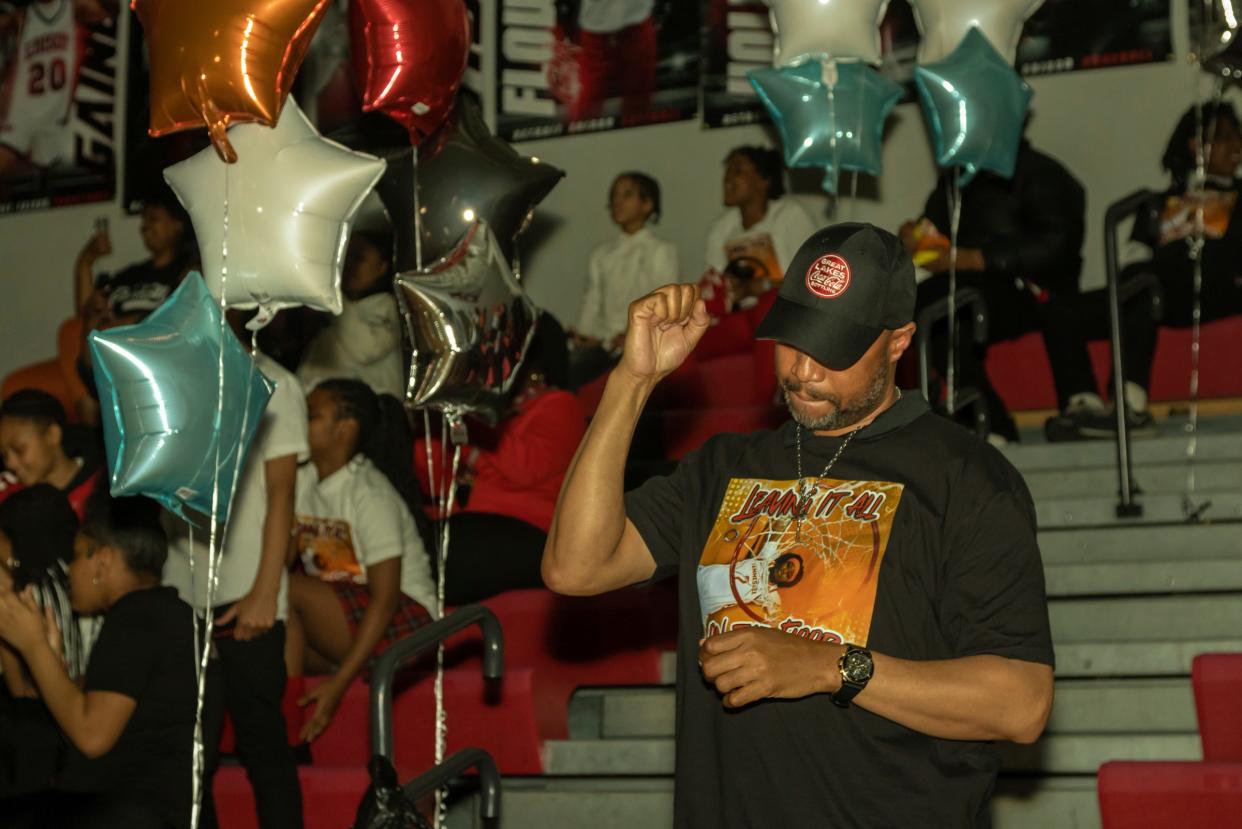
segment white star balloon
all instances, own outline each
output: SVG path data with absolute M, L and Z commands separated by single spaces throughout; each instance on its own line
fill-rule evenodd
M 879 27 L 888 5 L 888 0 L 764 0 L 768 3 L 774 34 L 774 66 L 791 66 L 816 58 L 827 58 L 835 60 L 858 60 L 879 64 L 881 57 L 881 44 Z
M 1042 5 L 1043 0 L 910 0 L 916 23 L 921 34 L 917 62 L 924 65 L 940 62 L 955 50 L 971 27 L 977 27 L 1004 58 L 1013 65 L 1024 22 Z
M 211 147 L 165 170 L 165 178 L 190 215 L 199 244 L 204 277 L 212 295 L 229 307 L 261 308 L 265 316 L 281 308 L 302 305 L 334 313 L 341 313 L 340 280 L 344 254 L 353 218 L 385 169 L 385 161 L 322 138 L 290 97 L 274 129 L 253 123 L 230 128 L 229 137 L 239 156 L 235 165 L 223 164 Z

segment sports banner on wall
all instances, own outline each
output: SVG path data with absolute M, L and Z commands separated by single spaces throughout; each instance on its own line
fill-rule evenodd
M 672 0 L 469 0 L 475 27 L 475 45 L 465 83 L 482 98 L 484 111 L 497 134 L 509 140 L 518 141 L 692 119 L 697 116 L 700 72 L 700 36 L 697 4 Z
M 1026 76 L 1163 61 L 1173 59 L 1169 0 L 1047 0 L 1025 26 L 1015 65 Z M 766 116 L 746 76 L 750 70 L 771 65 L 773 37 L 767 5 L 751 0 L 703 0 L 704 34 L 703 104 L 705 125 L 712 128 L 765 121 Z M 881 26 L 882 58 L 880 73 L 910 89 L 920 36 L 907 0 L 892 0 Z
M 116 192 L 116 161 L 115 157 L 118 19 L 102 0 L 37 0 L 19 5 L 0 2 L 0 214 L 111 200 Z

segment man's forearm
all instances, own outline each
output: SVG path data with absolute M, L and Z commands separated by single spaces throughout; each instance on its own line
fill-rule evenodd
M 588 592 L 608 580 L 607 563 L 622 538 L 626 523 L 624 500 L 624 470 L 635 427 L 653 386 L 620 370 L 614 370 L 607 380 L 605 390 L 595 415 L 565 477 L 544 555 L 544 575 L 551 588 Z
M 81 315 L 94 290 L 93 264 L 86 257 L 79 256 L 75 264 L 75 313 Z
M 914 661 L 874 653 L 874 677 L 853 702 L 860 707 L 931 737 L 956 740 L 1002 740 L 1032 743 L 1041 733 L 1052 704 L 1052 670 L 1049 666 L 992 655 L 978 655 L 938 661 Z M 841 687 L 835 656 L 842 649 L 834 646 L 826 689 L 831 691 Z

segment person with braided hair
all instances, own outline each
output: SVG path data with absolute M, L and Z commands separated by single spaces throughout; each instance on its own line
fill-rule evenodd
M 301 704 L 315 707 L 300 733 L 301 740 L 312 741 L 325 731 L 350 682 L 392 643 L 431 621 L 436 602 L 429 560 L 415 516 L 425 520 L 409 461 L 412 443 L 401 404 L 389 395 L 378 395 L 362 381 L 331 378 L 320 383 L 308 395 L 310 461 L 298 472 L 294 537 L 302 571 L 291 574 L 289 585 L 289 620 L 285 656 L 290 682 L 298 683 L 307 672 L 331 676 L 300 699 Z

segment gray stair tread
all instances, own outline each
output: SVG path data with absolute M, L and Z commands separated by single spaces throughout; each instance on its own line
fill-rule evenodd
M 1000 744 L 1002 768 L 1011 772 L 1068 774 L 1073 773 L 1094 773 L 1100 765 L 1111 760 L 1201 760 L 1200 738 L 1195 734 L 1129 734 L 1081 734 L 1049 735 L 1032 745 Z M 664 775 L 673 773 L 675 752 L 672 738 L 549 741 L 545 745 L 545 771 L 552 775 Z
M 1054 642 L 1058 645 L 1080 642 L 1173 642 L 1204 638 L 1228 638 L 1242 635 L 1242 596 L 1227 594 L 1215 594 L 1061 599 L 1049 602 L 1049 614 Z
M 1021 472 L 1053 469 L 1074 470 L 1116 467 L 1116 447 L 1113 441 L 1101 440 L 1059 444 L 1037 443 L 1011 445 L 1002 451 Z M 1231 417 L 1215 417 L 1201 420 L 1196 457 L 1207 462 L 1242 458 L 1242 441 L 1238 441 L 1238 434 L 1242 432 L 1242 419 Z M 1188 442 L 1187 436 L 1179 430 L 1167 429 L 1159 438 L 1134 440 L 1131 448 L 1135 466 L 1140 471 L 1145 465 L 1177 462 L 1186 459 Z
M 1066 497 L 1114 494 L 1119 491 L 1119 481 L 1115 463 L 1108 467 L 1074 470 L 1071 475 L 1060 469 L 1027 471 L 1024 475 L 1027 485 L 1036 501 L 1046 497 Z M 1173 493 L 1181 495 L 1187 488 L 1189 465 L 1181 460 L 1173 463 L 1147 465 L 1135 471 L 1134 476 L 1140 491 L 1147 494 Z M 1196 489 L 1211 490 L 1242 490 L 1242 464 L 1236 460 L 1222 461 L 1198 461 L 1194 466 Z
M 1057 644 L 1055 648 L 1057 662 L 1056 671 L 1058 678 L 1079 677 L 1131 677 L 1189 675 L 1193 658 L 1198 654 L 1212 652 L 1234 652 L 1242 650 L 1242 631 L 1238 631 L 1233 638 L 1216 638 L 1190 639 L 1174 642 L 1108 642 Z
M 1242 556 L 1232 556 L 1228 558 L 1190 559 L 1179 561 L 1118 561 L 1103 563 L 1063 564 L 1045 564 L 1046 591 L 1050 598 L 1108 594 L 1130 594 L 1235 590 L 1242 591 Z
M 1242 558 L 1242 523 L 1184 524 L 1180 518 L 1176 524 L 1155 526 L 1137 525 L 1114 527 L 1041 530 L 1038 539 L 1044 565 L 1106 563 L 1117 561 L 1176 561 L 1186 557 L 1202 560 L 1222 558 Z
M 671 829 L 673 822 L 673 777 L 652 777 L 566 778 L 562 777 L 506 778 L 503 782 L 501 819 L 497 829 L 542 829 L 549 826 L 586 827 L 593 829 Z M 1016 778 L 999 777 L 992 801 L 994 829 L 1097 829 L 1099 822 L 1095 776 Z M 472 829 L 476 828 L 474 798 L 458 800 L 450 806 L 446 826 L 450 829 Z
M 1149 494 L 1138 496 L 1137 501 L 1143 506 L 1143 515 L 1136 518 L 1117 518 L 1115 511 L 1118 500 L 1115 494 L 1086 497 L 1044 498 L 1036 502 L 1037 525 L 1042 529 L 1058 527 L 1124 525 L 1152 523 L 1175 523 L 1186 519 L 1182 494 Z M 1210 520 L 1242 520 L 1242 490 L 1199 490 L 1196 494 L 1196 502 L 1211 501 L 1211 505 L 1202 515 Z
M 1158 733 L 1195 734 L 1197 726 L 1193 695 L 1189 680 L 1184 678 L 1143 678 L 1139 679 L 1063 680 L 1057 681 L 1054 706 L 1047 729 L 1049 734 L 1088 733 Z M 580 690 L 570 703 L 571 721 L 576 710 L 583 711 L 578 729 L 571 731 L 571 739 L 590 739 L 669 738 L 675 734 L 675 692 L 671 686 L 651 686 L 640 688 L 597 688 Z

